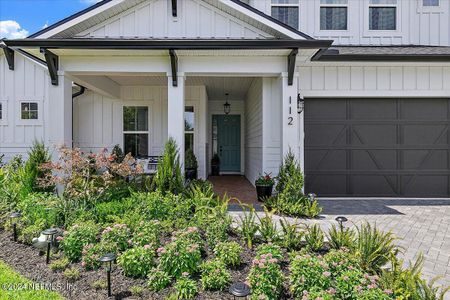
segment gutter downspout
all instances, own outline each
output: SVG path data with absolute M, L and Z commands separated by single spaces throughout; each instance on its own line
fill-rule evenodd
M 74 127 L 74 119 L 73 121 L 74 115 L 74 100 L 75 98 L 84 94 L 86 89 L 85 87 L 75 83 L 74 84 L 80 87 L 80 91 L 77 92 L 72 94 L 72 109 L 71 113 L 72 117 L 72 147 L 73 149 L 74 141 L 73 143 Z

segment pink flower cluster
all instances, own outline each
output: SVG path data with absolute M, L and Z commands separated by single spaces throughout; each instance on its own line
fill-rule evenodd
M 259 259 L 255 259 L 251 262 L 254 266 L 258 266 L 259 268 L 263 268 L 267 266 L 267 264 L 274 264 L 278 263 L 278 259 L 274 258 L 273 258 L 271 253 L 266 253 L 268 254 L 262 254 Z

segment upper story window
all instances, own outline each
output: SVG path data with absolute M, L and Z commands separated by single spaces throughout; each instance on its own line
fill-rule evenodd
M 397 0 L 369 0 L 369 30 L 397 30 Z
M 348 0 L 321 0 L 320 11 L 320 30 L 347 30 L 348 8 L 347 9 Z
M 438 0 L 422 0 L 422 5 L 425 7 L 438 7 L 440 5 L 440 1 Z
M 21 105 L 21 119 L 24 120 L 37 120 L 38 118 L 38 103 L 36 102 L 22 102 Z
M 275 18 L 284 23 L 296 29 L 300 28 L 299 27 L 299 0 L 271 0 L 271 15 Z

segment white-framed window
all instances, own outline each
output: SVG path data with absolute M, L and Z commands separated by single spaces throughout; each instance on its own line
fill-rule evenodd
M 320 30 L 348 30 L 348 0 L 320 0 Z
M 5 125 L 7 124 L 8 114 L 8 103 L 7 98 L 4 98 L 0 97 L 0 125 Z
M 32 101 L 28 102 L 23 100 L 20 104 L 20 119 L 23 120 L 38 120 L 39 118 L 39 103 L 37 102 Z
M 149 156 L 149 138 L 150 134 L 149 129 L 149 106 L 144 106 L 137 105 L 133 106 L 123 106 L 123 137 L 124 145 L 123 149 L 125 154 L 131 153 L 132 156 L 138 158 L 143 158 Z
M 0 104 L 0 120 L 4 120 L 4 110 L 5 108 L 3 103 L 1 101 Z
M 369 30 L 375 30 L 392 31 L 397 30 L 397 15 L 398 5 L 397 0 L 369 0 Z
M 441 4 L 441 0 L 417 0 L 417 11 L 420 13 L 428 13 L 443 12 L 444 10 L 442 5 Z
M 187 149 L 192 149 L 194 152 L 195 124 L 195 117 L 194 106 L 185 106 L 184 118 L 185 124 L 185 151 L 189 150 Z
M 422 6 L 425 7 L 439 7 L 440 5 L 440 0 L 421 0 L 422 2 Z
M 271 0 L 271 16 L 280 21 L 296 29 L 300 28 L 299 27 L 299 0 Z

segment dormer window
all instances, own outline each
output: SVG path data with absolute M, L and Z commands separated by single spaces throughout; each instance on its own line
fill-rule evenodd
M 397 30 L 397 0 L 369 0 L 369 30 Z
M 300 28 L 299 27 L 299 0 L 271 0 L 271 15 L 276 19 L 296 29 Z
M 421 0 L 423 1 L 422 4 L 425 7 L 438 7 L 440 5 L 440 1 L 438 0 Z
M 348 4 L 348 0 L 321 0 L 320 11 L 320 30 L 347 30 L 347 22 L 348 10 L 347 6 Z

